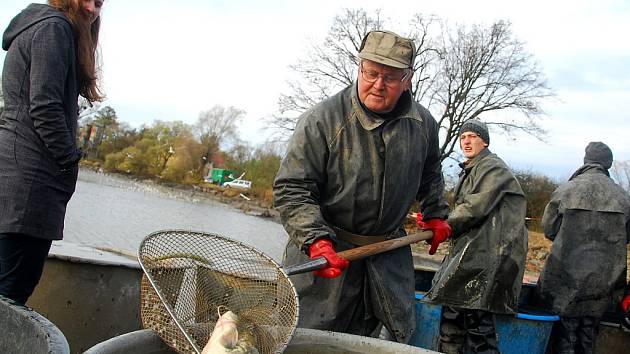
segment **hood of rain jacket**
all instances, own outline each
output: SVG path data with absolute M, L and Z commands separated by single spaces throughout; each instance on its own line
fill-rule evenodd
M 30 5 L 13 18 L 7 27 L 3 35 L 2 42 L 2 49 L 8 50 L 14 39 L 24 31 L 46 19 L 54 17 L 61 19 L 69 24 L 70 24 L 69 20 L 60 12 L 49 5 L 41 4 L 30 4 Z

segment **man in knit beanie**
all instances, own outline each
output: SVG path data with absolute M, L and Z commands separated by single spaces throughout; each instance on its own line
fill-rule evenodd
M 443 305 L 438 351 L 446 353 L 499 353 L 495 328 L 495 314 L 515 314 L 518 296 L 521 289 L 527 251 L 527 230 L 525 226 L 526 202 L 524 194 L 518 182 L 507 165 L 488 148 L 490 140 L 487 125 L 479 120 L 468 120 L 461 126 L 459 138 L 460 147 L 467 160 L 461 165 L 463 169 L 455 193 L 455 206 L 446 220 L 452 229 L 449 251 L 435 276 L 432 287 L 424 298 Z M 430 253 L 437 247 L 434 236 Z
M 593 353 L 596 345 L 600 319 L 612 301 L 617 302 L 623 297 L 625 284 L 628 232 L 630 228 L 630 195 L 610 178 L 608 170 L 612 166 L 613 155 L 609 147 L 601 142 L 590 142 L 585 149 L 584 164 L 562 185 L 552 194 L 550 202 L 545 209 L 541 225 L 546 237 L 553 242 L 550 253 L 539 278 L 533 302 L 548 311 L 559 315 L 561 320 L 554 323 L 550 345 L 555 353 Z M 621 302 L 624 312 L 628 312 L 630 305 L 630 295 Z
M 465 132 L 473 132 L 483 140 L 486 144 L 487 147 L 490 142 L 489 134 L 487 126 L 484 122 L 474 119 L 470 119 L 463 124 L 459 132 L 460 136 Z

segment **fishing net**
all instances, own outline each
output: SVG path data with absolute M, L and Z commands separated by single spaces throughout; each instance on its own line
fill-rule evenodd
M 219 317 L 218 307 L 231 311 L 239 316 L 238 333 L 252 338 L 258 351 L 262 354 L 283 352 L 292 337 L 297 324 L 299 306 L 296 290 L 282 269 L 274 260 L 252 247 L 237 241 L 215 234 L 177 230 L 167 230 L 153 233 L 145 238 L 140 245 L 138 257 L 144 273 L 141 286 L 141 314 L 143 326 L 155 330 L 165 343 L 179 353 L 200 353 L 207 342 Z

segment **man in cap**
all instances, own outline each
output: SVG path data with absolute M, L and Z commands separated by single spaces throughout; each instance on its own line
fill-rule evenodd
M 610 178 L 608 170 L 612 166 L 613 155 L 608 146 L 601 142 L 590 142 L 585 149 L 584 164 L 571 176 L 567 182 L 554 191 L 543 215 L 542 224 L 545 236 L 553 242 L 551 250 L 540 276 L 535 294 L 535 302 L 561 317 L 552 330 L 551 343 L 554 353 L 593 353 L 600 319 L 604 312 L 623 295 L 626 277 L 627 244 L 630 236 L 630 196 Z
M 415 329 L 414 276 L 411 250 L 408 246 L 349 263 L 334 252 L 404 236 L 403 223 L 412 204 L 417 200 L 424 215 L 431 222 L 435 237 L 446 238 L 450 231 L 444 219 L 449 211 L 445 196 L 438 141 L 438 125 L 427 109 L 416 103 L 409 91 L 413 70 L 415 47 L 411 40 L 388 31 L 372 31 L 364 38 L 358 55 L 360 59 L 356 82 L 310 109 L 300 117 L 274 183 L 274 205 L 280 212 L 283 224 L 290 238 L 285 251 L 283 264 L 291 265 L 322 255 L 328 260 L 328 267 L 313 273 L 292 276 L 300 297 L 300 327 L 322 329 L 367 336 L 377 336 L 383 324 L 396 342 L 408 342 Z
M 447 353 L 498 353 L 494 314 L 515 314 L 517 307 L 517 300 L 522 284 L 527 251 L 526 200 L 520 185 L 506 164 L 495 154 L 488 149 L 490 139 L 486 124 L 478 120 L 468 120 L 460 127 L 460 147 L 467 160 L 461 164 L 462 170 L 454 193 L 455 203 L 447 221 L 452 229 L 449 252 L 435 276 L 432 287 L 425 297 L 428 301 L 443 304 L 440 330 L 439 351 Z M 423 229 L 425 224 L 421 220 L 417 223 Z M 434 253 L 437 244 L 431 246 Z

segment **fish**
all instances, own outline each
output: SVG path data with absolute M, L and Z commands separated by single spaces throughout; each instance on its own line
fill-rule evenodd
M 202 354 L 260 354 L 256 346 L 256 342 L 255 337 L 251 333 L 244 331 L 239 336 L 239 332 L 237 328 L 239 317 L 231 311 L 228 311 L 220 316 L 208 341 L 203 349 Z

